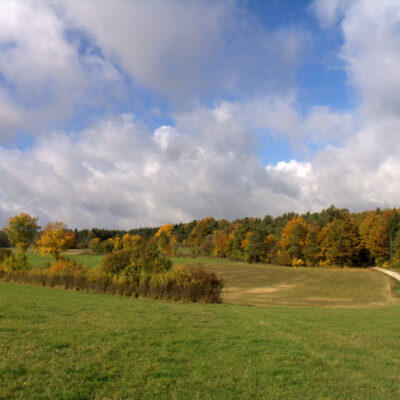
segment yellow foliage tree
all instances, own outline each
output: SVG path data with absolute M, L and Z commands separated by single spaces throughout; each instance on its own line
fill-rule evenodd
M 37 224 L 38 217 L 32 217 L 26 213 L 22 213 L 9 219 L 8 226 L 4 229 L 7 235 L 9 240 L 20 252 L 24 253 L 33 241 L 36 233 L 41 227 Z
M 279 242 L 279 255 L 282 262 L 289 265 L 293 263 L 293 260 L 303 259 L 304 255 L 304 251 L 306 243 L 307 238 L 308 224 L 303 218 L 299 217 L 295 217 L 288 221 L 282 232 L 280 241 Z
M 224 232 L 219 231 L 215 231 L 213 235 L 213 237 L 212 242 L 213 240 L 214 255 L 218 257 L 225 257 L 227 256 L 228 246 L 228 239 L 229 241 L 228 235 Z
M 171 243 L 170 245 L 172 235 L 173 233 L 174 226 L 171 224 L 166 224 L 162 226 L 161 226 L 152 239 L 153 241 L 157 242 L 158 246 L 164 255 L 170 255 L 171 251 Z
M 169 238 L 170 237 L 171 237 L 174 226 L 171 224 L 166 224 L 162 226 L 161 226 L 153 237 L 153 239 L 157 239 L 158 238 L 163 234 Z
M 137 245 L 141 243 L 143 240 L 142 236 L 138 235 L 131 235 L 128 233 L 126 233 L 122 238 L 122 245 L 123 249 L 131 249 L 137 247 Z
M 307 222 L 301 217 L 295 217 L 288 221 L 285 227 L 282 232 L 281 237 L 279 244 L 280 249 L 286 250 L 291 246 L 291 242 L 292 242 L 294 238 L 300 247 L 304 247 L 306 242 Z M 298 230 L 298 233 L 296 228 L 300 228 L 298 227 L 302 227 L 305 229 Z
M 394 210 L 386 210 L 379 212 L 369 212 L 365 219 L 360 223 L 359 230 L 362 243 L 368 250 L 375 261 L 377 263 L 389 260 L 390 253 L 389 252 L 389 226 L 390 220 L 394 215 Z
M 43 256 L 52 255 L 57 261 L 61 258 L 61 252 L 71 247 L 70 246 L 73 241 L 73 232 L 68 232 L 65 224 L 58 221 L 54 223 L 48 223 L 46 227 L 39 238 L 36 243 L 35 250 Z

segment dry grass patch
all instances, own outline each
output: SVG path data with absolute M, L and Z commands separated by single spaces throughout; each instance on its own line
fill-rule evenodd
M 361 268 L 342 269 L 328 268 L 293 267 L 259 264 L 250 264 L 241 262 L 223 261 L 214 262 L 211 258 L 204 263 L 206 267 L 225 280 L 225 288 L 223 292 L 223 299 L 224 303 L 247 305 L 282 305 L 344 307 L 374 306 L 399 303 L 399 298 L 393 295 L 393 291 L 391 278 L 373 270 Z M 188 261 L 196 262 L 196 258 Z

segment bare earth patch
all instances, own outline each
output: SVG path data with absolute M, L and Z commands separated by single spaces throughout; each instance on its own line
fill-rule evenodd
M 235 293 L 237 292 L 253 294 L 265 294 L 277 292 L 282 290 L 294 288 L 297 285 L 292 285 L 283 283 L 283 284 L 276 285 L 272 287 L 263 287 L 247 288 L 231 287 L 224 289 L 224 292 L 231 292 Z

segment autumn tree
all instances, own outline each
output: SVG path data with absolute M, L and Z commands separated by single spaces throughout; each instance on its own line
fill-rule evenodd
M 134 235 L 127 233 L 122 237 L 122 248 L 125 249 L 131 249 L 136 247 L 143 242 L 143 237 L 139 235 L 136 234 Z
M 320 235 L 321 248 L 326 260 L 330 264 L 341 266 L 354 264 L 360 252 L 360 241 L 357 228 L 353 220 L 349 214 L 345 214 L 340 217 L 335 219 L 327 224 L 321 231 Z
M 389 230 L 389 224 L 394 215 L 394 210 L 380 211 L 369 212 L 362 222 L 360 223 L 359 230 L 362 243 L 369 252 L 371 256 L 377 264 L 389 260 L 390 256 L 389 239 L 390 239 Z
M 166 224 L 162 226 L 161 226 L 153 237 L 152 241 L 157 243 L 159 248 L 163 254 L 168 255 L 170 255 L 171 251 L 171 247 L 170 244 L 173 233 L 174 226 L 171 224 Z
M 8 226 L 4 229 L 10 242 L 23 254 L 24 254 L 31 243 L 33 243 L 36 233 L 41 227 L 37 224 L 38 217 L 32 217 L 26 213 L 22 213 L 9 219 Z
M 230 256 L 236 259 L 242 259 L 244 260 L 248 258 L 248 246 L 250 242 L 250 238 L 252 233 L 257 227 L 261 220 L 254 218 L 245 218 L 234 223 L 234 228 L 230 236 L 228 247 L 230 251 Z
M 202 242 L 207 236 L 211 234 L 217 229 L 218 225 L 217 221 L 212 217 L 206 217 L 196 223 L 191 232 L 189 238 L 189 244 L 196 246 L 200 246 Z
M 398 231 L 396 236 L 394 240 L 393 247 L 393 254 L 392 261 L 393 265 L 397 268 L 400 268 L 400 231 Z
M 318 265 L 322 255 L 319 238 L 320 227 L 318 223 L 314 223 L 313 225 L 308 225 L 308 229 L 306 238 L 305 245 L 303 252 L 304 252 L 305 264 L 313 266 Z
M 282 232 L 280 241 L 279 242 L 279 257 L 282 263 L 287 264 L 297 264 L 297 261 L 300 260 L 304 261 L 304 250 L 307 238 L 307 228 L 308 226 L 305 220 L 301 217 L 295 217 L 288 221 Z
M 58 221 L 54 223 L 48 223 L 46 227 L 43 231 L 40 237 L 36 243 L 36 251 L 40 253 L 42 256 L 51 255 L 58 261 L 61 257 L 61 252 L 69 248 L 73 240 L 73 232 L 69 232 L 65 224 Z
M 228 234 L 222 231 L 219 230 L 214 232 L 212 237 L 213 247 L 213 252 L 214 256 L 221 257 L 226 257 L 228 252 L 228 241 L 229 237 Z

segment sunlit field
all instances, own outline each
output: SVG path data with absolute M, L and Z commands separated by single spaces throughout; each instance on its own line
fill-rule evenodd
M 225 279 L 222 305 L 172 303 L 21 285 L 0 281 L 0 399 L 307 399 L 399 399 L 400 342 L 399 337 L 400 320 L 399 293 L 392 280 L 379 272 L 363 269 L 298 268 L 236 262 L 222 259 L 185 257 L 172 259 L 174 265 L 199 263 Z M 72 258 L 88 267 L 99 265 L 103 257 L 85 254 L 67 254 Z M 29 252 L 29 261 L 36 267 L 47 267 L 51 260 Z
M 28 286 L 0 282 L 0 399 L 270 399 L 398 399 L 400 395 L 399 377 L 400 363 L 399 352 L 400 306 L 350 308 L 300 307 L 253 307 L 233 305 L 178 304 Z

